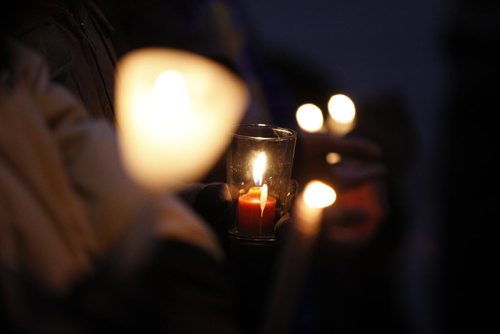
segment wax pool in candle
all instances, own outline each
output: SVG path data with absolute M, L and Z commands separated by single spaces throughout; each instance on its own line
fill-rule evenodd
M 261 195 L 262 187 L 252 187 L 247 193 L 239 197 L 238 204 L 238 232 L 242 234 L 253 236 L 264 235 L 273 235 L 274 229 L 276 210 L 276 197 L 268 195 L 263 210 L 261 208 Z

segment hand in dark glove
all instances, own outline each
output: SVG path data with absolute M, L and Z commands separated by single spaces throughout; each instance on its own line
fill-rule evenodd
M 202 184 L 198 183 L 190 186 L 179 194 L 210 226 L 216 233 L 223 246 L 227 244 L 227 238 L 228 230 L 232 227 L 236 215 L 237 205 L 237 201 L 239 194 L 237 189 L 234 189 L 225 183 L 217 182 Z M 290 195 L 286 200 L 287 207 L 284 212 L 275 224 L 275 234 L 278 239 L 282 237 L 286 232 L 290 218 L 289 209 L 290 209 L 297 191 L 297 182 L 293 180 Z

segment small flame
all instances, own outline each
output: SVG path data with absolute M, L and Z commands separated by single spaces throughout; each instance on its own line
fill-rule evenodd
M 328 164 L 333 165 L 339 163 L 342 159 L 341 155 L 335 152 L 329 152 L 326 156 L 326 158 L 325 158 Z
M 354 120 L 356 113 L 355 106 L 352 100 L 348 96 L 341 94 L 336 94 L 331 97 L 328 103 L 328 110 L 330 115 L 334 121 L 341 123 L 350 123 Z
M 263 217 L 263 214 L 267 200 L 268 194 L 268 188 L 267 184 L 264 184 L 261 190 L 260 201 L 261 217 Z
M 304 201 L 307 206 L 314 208 L 323 208 L 331 205 L 335 202 L 336 198 L 336 194 L 335 190 L 331 187 L 320 181 L 315 180 L 309 182 L 306 186 L 304 190 Z
M 263 152 L 259 152 L 253 164 L 253 176 L 254 182 L 256 186 L 261 186 L 263 181 L 263 177 L 267 162 L 267 157 L 265 153 Z
M 296 115 L 296 119 L 300 128 L 307 132 L 316 132 L 320 131 L 323 126 L 324 121 L 323 116 L 321 109 L 317 106 L 311 103 L 307 103 L 300 106 L 297 110 Z

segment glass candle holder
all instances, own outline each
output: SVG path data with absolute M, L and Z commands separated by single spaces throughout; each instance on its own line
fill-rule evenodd
M 233 223 L 229 230 L 230 234 L 240 238 L 268 240 L 275 240 L 275 229 L 276 223 L 290 208 L 290 202 L 296 190 L 291 178 L 297 134 L 294 130 L 265 124 L 240 125 L 234 135 L 227 154 L 227 182 L 238 194 L 238 200 Z

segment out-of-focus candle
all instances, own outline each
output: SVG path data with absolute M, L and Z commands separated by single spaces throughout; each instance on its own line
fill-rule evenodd
M 274 226 L 276 218 L 276 198 L 268 194 L 268 188 L 266 184 L 263 184 L 263 177 L 266 167 L 267 158 L 264 152 L 259 152 L 253 163 L 253 175 L 255 186 L 250 188 L 248 192 L 239 197 L 238 202 L 238 233 L 249 236 L 265 236 L 273 235 L 274 231 Z
M 314 104 L 310 103 L 307 103 L 302 105 L 297 109 L 296 114 L 296 119 L 298 124 L 301 129 L 305 131 L 310 133 L 319 132 L 323 131 L 323 125 L 324 121 L 323 114 L 320 108 Z
M 339 136 L 343 136 L 350 132 L 354 128 L 355 124 L 356 114 L 356 109 L 354 103 L 351 98 L 343 94 L 335 94 L 329 99 L 328 104 L 328 112 L 330 116 L 327 121 L 328 127 L 330 131 L 333 135 Z
M 331 152 L 327 154 L 325 158 L 328 164 L 333 165 L 339 163 L 342 159 L 341 155 L 335 152 Z
M 215 163 L 229 143 L 233 132 L 242 118 L 248 99 L 247 90 L 242 81 L 221 65 L 202 56 L 180 50 L 161 48 L 147 48 L 135 50 L 125 55 L 118 63 L 115 89 L 116 99 L 118 140 L 125 168 L 138 183 L 151 190 L 176 190 L 188 183 L 200 179 Z
M 343 135 L 352 129 L 352 126 L 354 117 L 350 117 L 352 109 L 349 104 L 341 97 L 337 95 L 330 98 L 329 110 L 331 110 L 335 116 L 336 122 L 334 119 L 331 112 L 328 121 L 328 127 L 325 129 L 324 122 L 323 113 L 319 107 L 311 103 L 302 104 L 296 111 L 296 119 L 299 126 L 303 131 L 311 133 L 329 132 L 335 135 Z M 326 155 L 325 159 L 327 163 L 333 165 L 338 163 L 342 160 L 340 154 L 333 152 L 331 152 Z M 342 107 L 342 103 L 350 106 L 348 108 Z M 347 115 L 342 113 L 342 110 L 348 110 Z M 347 125 L 343 125 L 342 121 L 347 121 Z
M 266 334 L 291 332 L 292 320 L 296 310 L 301 287 L 311 252 L 321 225 L 323 208 L 332 205 L 336 199 L 336 193 L 332 188 L 320 181 L 311 181 L 306 186 L 295 202 L 293 213 L 292 229 L 287 237 L 278 265 L 278 270 L 273 288 L 266 320 L 262 332 Z
M 295 205 L 293 213 L 294 214 L 295 224 L 297 231 L 308 238 L 315 238 L 320 226 L 323 208 L 332 205 L 336 199 L 336 193 L 331 187 L 320 181 L 315 180 L 308 183 L 304 189 L 303 193 L 299 197 Z

